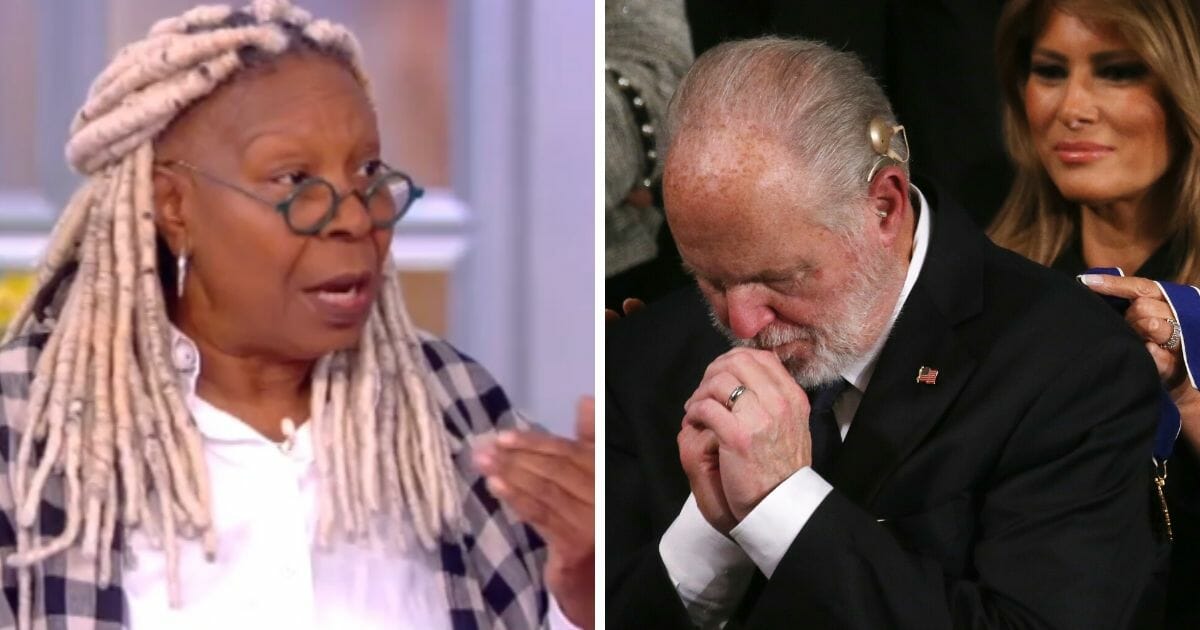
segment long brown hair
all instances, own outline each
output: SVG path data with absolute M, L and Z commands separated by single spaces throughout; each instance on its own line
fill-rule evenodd
M 1023 102 L 1023 90 L 1029 75 L 1031 47 L 1055 9 L 1114 26 L 1162 84 L 1163 105 L 1168 114 L 1174 154 L 1173 163 L 1159 183 L 1160 197 L 1170 208 L 1169 230 L 1171 246 L 1185 253 L 1175 280 L 1190 283 L 1200 282 L 1200 153 L 1200 42 L 1193 0 L 1158 0 L 1151 2 L 1132 0 L 1011 0 L 1002 12 L 997 30 L 996 57 L 1003 101 L 1005 142 L 1016 169 L 1014 185 L 988 231 L 995 242 L 1042 264 L 1051 264 L 1078 229 L 1079 206 L 1063 198 L 1049 177 L 1034 148 Z

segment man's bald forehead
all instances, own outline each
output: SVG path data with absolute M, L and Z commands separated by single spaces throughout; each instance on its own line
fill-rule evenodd
M 794 194 L 808 186 L 797 186 L 810 180 L 804 175 L 809 171 L 779 134 L 763 122 L 727 117 L 713 121 L 710 125 L 692 125 L 680 130 L 672 140 L 664 168 L 664 194 L 668 197 L 684 188 L 694 191 L 720 192 L 720 188 L 735 186 L 774 187 L 781 194 Z

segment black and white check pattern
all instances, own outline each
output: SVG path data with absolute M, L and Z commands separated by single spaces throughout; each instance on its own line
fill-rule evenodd
M 472 444 L 489 433 L 525 424 L 513 410 L 507 396 L 482 367 L 444 341 L 426 335 L 420 343 L 435 376 L 431 388 L 442 414 L 456 471 L 462 484 L 462 528 L 444 534 L 440 543 L 441 566 L 452 625 L 455 629 L 498 628 L 517 629 L 541 627 L 546 623 L 548 599 L 541 572 L 545 561 L 545 545 L 531 528 L 518 522 L 487 490 L 471 459 Z M 127 607 L 118 571 L 109 587 L 101 588 L 96 561 L 74 547 L 47 560 L 33 571 L 33 628 L 57 630 L 113 629 L 126 627 Z M 48 338 L 48 330 L 44 329 L 16 339 L 0 351 L 0 562 L 16 549 L 11 477 L 15 472 L 17 447 L 24 427 L 28 394 L 38 354 Z M 63 509 L 64 485 L 62 478 L 51 476 L 40 508 L 38 524 L 41 536 L 51 537 L 62 531 L 65 524 Z M 15 627 L 17 617 L 18 571 L 4 564 L 1 569 L 4 597 L 0 599 L 0 628 Z M 114 567 L 120 567 L 123 550 L 122 536 L 118 533 L 111 553 Z

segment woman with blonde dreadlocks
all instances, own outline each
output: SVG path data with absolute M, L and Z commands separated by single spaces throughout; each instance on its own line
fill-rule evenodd
M 565 625 L 555 603 L 575 625 L 592 626 L 591 419 L 581 417 L 581 440 L 570 441 L 523 431 L 505 396 L 481 368 L 442 341 L 418 335 L 408 318 L 388 255 L 393 225 L 422 192 L 408 176 L 380 161 L 380 141 L 356 42 L 348 31 L 280 1 L 259 0 L 247 8 L 201 7 L 154 25 L 146 39 L 126 47 L 97 79 L 72 125 L 67 158 L 87 179 L 64 210 L 38 272 L 38 291 L 16 318 L 0 353 L 0 559 L 3 575 L 0 626 L 27 628 L 399 627 L 512 628 Z M 557 503 L 548 511 L 529 498 L 534 487 Z M 499 432 L 497 443 L 476 450 L 480 437 Z

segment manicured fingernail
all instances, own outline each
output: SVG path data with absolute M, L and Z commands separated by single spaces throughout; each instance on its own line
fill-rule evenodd
M 1076 277 L 1082 284 L 1090 286 L 1100 286 L 1104 284 L 1105 280 L 1105 276 L 1101 274 L 1081 274 Z

